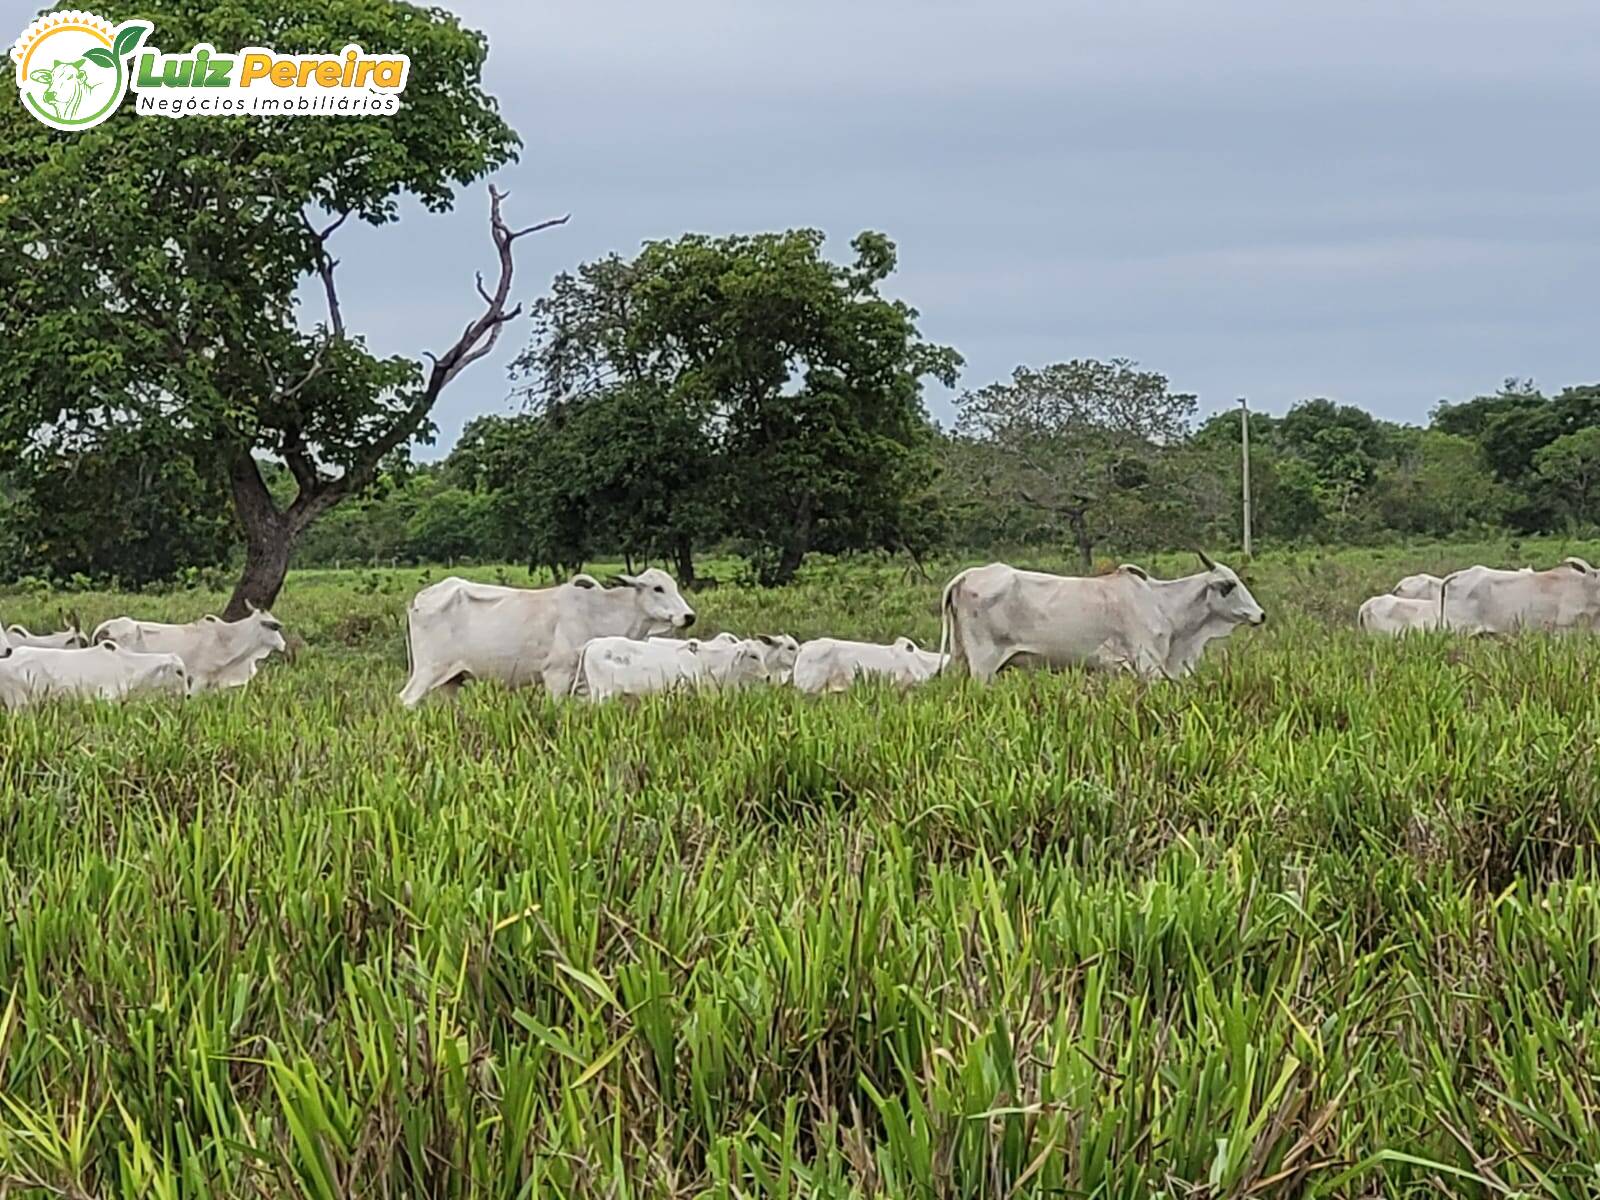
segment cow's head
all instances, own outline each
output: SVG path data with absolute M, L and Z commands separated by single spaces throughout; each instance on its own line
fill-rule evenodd
M 675 582 L 666 572 L 655 568 L 650 568 L 637 575 L 620 574 L 617 578 L 623 584 L 633 589 L 639 607 L 653 627 L 684 629 L 695 623 L 696 615 L 681 595 Z
M 95 86 L 89 82 L 85 70 L 85 58 L 69 61 L 56 61 L 51 68 L 32 71 L 29 77 L 33 82 L 46 84 L 47 88 L 41 98 L 44 104 L 54 109 L 59 119 L 67 120 L 75 117 L 83 103 Z
M 146 673 L 144 682 L 151 690 L 161 694 L 177 696 L 189 696 L 194 694 L 198 689 L 195 681 L 186 668 L 180 655 L 169 654 L 139 654 L 137 659 L 148 660 L 142 665 Z M 99 644 L 101 648 L 120 653 L 115 643 L 107 641 Z
M 283 625 L 270 611 L 260 608 L 247 601 L 249 615 L 239 624 L 250 628 L 253 634 L 252 641 L 265 652 L 287 653 L 287 643 L 282 633 Z
M 1232 625 L 1245 624 L 1258 626 L 1266 623 L 1266 615 L 1246 586 L 1231 568 L 1214 562 L 1201 551 L 1199 555 L 1206 569 L 1206 581 L 1204 600 L 1209 616 Z
M 785 683 L 791 680 L 800 647 L 796 639 L 788 635 L 761 635 L 755 640 L 762 658 L 766 680 L 773 683 Z
M 1440 582 L 1438 577 L 1426 573 L 1407 576 L 1393 587 L 1391 594 L 1399 598 L 1433 600 L 1438 598 Z
M 728 667 L 725 683 L 728 687 L 740 687 L 774 681 L 766 661 L 765 648 L 757 639 L 740 642 L 735 650 L 733 658 Z

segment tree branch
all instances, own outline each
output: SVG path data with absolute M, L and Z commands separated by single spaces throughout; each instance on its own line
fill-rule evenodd
M 370 484 L 386 455 L 413 439 L 426 420 L 442 391 L 460 372 L 492 351 L 504 325 L 522 313 L 522 305 L 507 308 L 514 276 L 514 243 L 521 237 L 568 222 L 570 214 L 517 230 L 509 228 L 502 217 L 502 202 L 509 197 L 490 184 L 490 229 L 498 260 L 498 279 L 492 292 L 485 287 L 480 272 L 474 285 L 486 307 L 443 354 L 424 353 L 431 365 L 424 386 L 386 432 L 365 449 L 360 459 L 335 480 L 321 480 L 310 493 L 302 492 L 290 510 L 297 529 L 301 529 L 345 497 Z M 331 266 L 323 279 L 331 290 Z M 321 239 L 341 222 L 337 222 L 322 234 L 312 233 Z
M 301 215 L 302 223 L 316 244 L 317 269 L 324 286 L 333 338 L 344 338 L 345 332 L 341 309 L 333 274 L 339 263 L 329 255 L 326 246 L 328 238 L 341 227 L 351 214 L 351 210 L 346 210 L 324 229 L 317 230 L 302 209 Z
M 280 453 L 297 484 L 297 497 L 314 492 L 322 480 L 299 428 L 293 427 L 283 431 L 280 448 Z

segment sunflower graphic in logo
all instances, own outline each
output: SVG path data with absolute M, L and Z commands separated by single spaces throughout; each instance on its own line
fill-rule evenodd
M 55 11 L 40 17 L 27 27 L 10 52 L 16 63 L 16 80 L 24 105 L 36 118 L 57 130 L 76 131 L 98 125 L 118 107 L 126 92 L 132 72 L 128 60 L 152 30 L 149 22 L 131 21 L 115 26 L 93 14 L 76 11 Z

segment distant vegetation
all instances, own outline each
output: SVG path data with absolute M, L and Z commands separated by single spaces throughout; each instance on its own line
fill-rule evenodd
M 830 415 L 822 433 L 793 429 L 763 460 L 723 436 L 720 419 L 694 415 L 662 391 L 617 383 L 515 416 L 480 418 L 443 462 L 420 466 L 392 455 L 370 488 L 305 531 L 295 561 L 311 565 L 514 562 L 562 573 L 595 558 L 664 563 L 686 579 L 695 556 L 739 554 L 753 579 L 785 579 L 803 552 L 886 552 L 911 559 L 1001 546 L 1068 554 L 1080 565 L 1190 546 L 1237 547 L 1239 539 L 1239 417 L 1229 412 L 1195 423 L 1195 398 L 1171 391 L 1165 378 L 1129 363 L 1077 362 L 1018 372 L 1013 379 L 961 395 L 953 432 L 932 426 L 909 393 L 896 420 L 903 439 Z M 1259 548 L 1547 533 L 1581 534 L 1600 525 L 1600 386 L 1573 387 L 1550 397 L 1513 380 L 1498 394 L 1438 406 L 1426 428 L 1396 424 L 1320 398 L 1301 402 L 1282 417 L 1251 414 L 1255 539 Z M 185 457 L 163 460 L 136 442 L 38 471 L 14 470 L 0 485 L 0 580 L 111 581 L 138 587 L 233 562 L 239 541 L 227 507 Z M 849 437 L 864 447 L 859 460 L 807 450 Z M 795 496 L 814 473 L 816 488 L 809 525 L 798 522 Z M 293 489 L 286 470 L 262 465 L 274 492 Z M 773 421 L 794 398 L 780 394 L 768 400 Z

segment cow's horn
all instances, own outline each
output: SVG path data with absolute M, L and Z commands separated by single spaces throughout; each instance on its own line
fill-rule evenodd
M 1196 552 L 1206 569 L 1206 570 L 1211 571 L 1216 569 L 1216 563 L 1202 550 L 1197 549 Z

